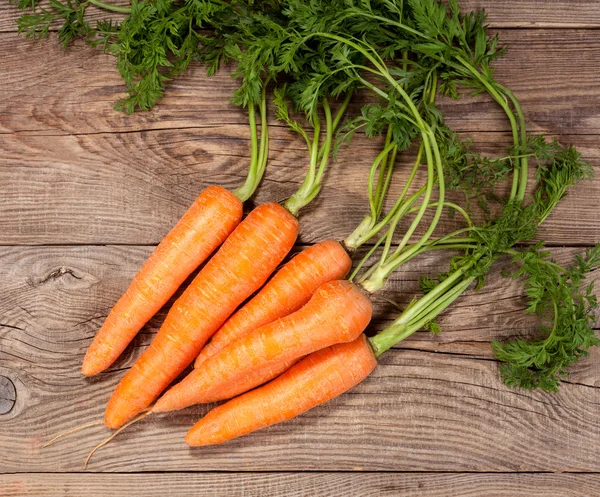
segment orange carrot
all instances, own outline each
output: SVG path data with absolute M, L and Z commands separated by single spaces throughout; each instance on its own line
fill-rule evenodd
M 227 237 L 240 222 L 242 215 L 242 202 L 232 193 L 218 186 L 211 186 L 202 192 L 190 208 L 156 248 L 134 278 L 128 289 L 115 305 L 96 335 L 85 356 L 82 367 L 83 375 L 90 376 L 97 374 L 109 367 L 119 356 L 139 331 L 156 312 L 169 300 L 184 281 Z
M 375 369 L 377 362 L 364 334 L 353 341 L 335 345 L 318 351 L 305 358 L 274 380 L 259 388 L 244 394 L 213 409 L 189 430 L 185 439 L 190 446 L 201 446 L 218 444 L 274 424 L 291 419 L 347 391 L 362 381 Z
M 239 305 L 263 284 L 293 246 L 298 232 L 298 220 L 277 203 L 268 203 L 257 207 L 236 228 L 172 307 L 154 340 L 118 385 L 109 402 L 105 414 L 105 424 L 110 428 L 116 428 L 149 406 L 160 394 L 196 357 L 205 343 Z
M 321 285 L 306 305 L 296 312 L 264 326 L 230 344 L 217 354 L 209 358 L 197 368 L 192 371 L 183 381 L 173 387 L 158 400 L 154 407 L 154 411 L 167 411 L 181 409 L 199 402 L 203 402 L 206 392 L 226 388 L 229 383 L 249 375 L 257 370 L 282 361 L 290 361 L 336 343 L 352 341 L 363 331 L 369 322 L 372 314 L 371 300 L 352 283 L 344 280 L 336 280 Z
M 275 362 L 254 370 L 243 376 L 237 376 L 231 381 L 223 385 L 218 384 L 202 393 L 202 397 L 198 396 L 195 403 L 198 404 L 229 400 L 269 381 L 286 371 L 299 360 L 290 361 L 281 361 Z M 160 399 L 150 410 L 154 413 L 165 412 L 169 410 L 164 403 L 160 403 Z
M 196 360 L 195 367 L 197 367 L 209 357 L 220 351 L 231 342 L 266 324 L 270 323 L 299 309 L 308 301 L 319 286 L 328 281 L 341 279 L 349 272 L 352 262 L 342 245 L 335 240 L 325 240 L 303 250 L 282 267 L 255 296 L 231 317 L 225 323 L 213 336 Z

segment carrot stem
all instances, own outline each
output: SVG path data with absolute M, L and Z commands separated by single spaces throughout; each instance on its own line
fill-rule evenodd
M 115 12 L 127 14 L 131 12 L 131 8 L 130 7 L 118 6 L 109 4 L 102 2 L 99 0 L 88 0 L 89 3 L 103 9 Z
M 310 158 L 309 169 L 299 189 L 285 201 L 284 205 L 289 212 L 297 216 L 300 210 L 311 202 L 320 193 L 322 180 L 329 160 L 335 132 L 344 114 L 351 97 L 351 93 L 348 93 L 335 116 L 333 118 L 329 103 L 326 98 L 322 100 L 322 107 L 325 118 L 325 137 L 322 144 L 320 144 L 320 138 L 321 126 L 320 121 L 317 115 L 312 118 L 313 134 L 313 143 L 309 145 L 309 152 Z
M 255 192 L 264 174 L 268 158 L 269 139 L 268 134 L 266 89 L 268 82 L 265 82 L 262 89 L 261 100 L 259 105 L 260 121 L 261 125 L 260 144 L 259 143 L 255 103 L 249 102 L 248 106 L 248 113 L 250 130 L 251 146 L 251 156 L 249 170 L 244 184 L 233 192 L 242 202 L 247 201 Z

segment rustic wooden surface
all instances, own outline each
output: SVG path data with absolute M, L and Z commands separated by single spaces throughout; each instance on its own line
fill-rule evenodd
M 0 485 L 4 490 L 3 497 L 19 497 L 23 495 L 34 495 L 38 497 L 62 497 L 68 495 L 88 495 L 108 497 L 205 497 L 264 497 L 270 495 L 283 495 L 287 497 L 317 496 L 322 497 L 363 497 L 368 496 L 395 497 L 478 497 L 484 496 L 505 497 L 541 497 L 557 495 L 573 497 L 587 497 L 594 495 L 600 483 L 599 475 L 533 474 L 503 474 L 386 473 L 385 477 L 372 473 L 350 473 L 330 472 L 326 473 L 282 473 L 276 474 L 246 473 L 242 479 L 237 474 L 217 473 L 204 474 L 192 473 L 148 473 L 144 475 L 78 474 L 63 475 L 49 474 L 21 474 L 0 476 Z
M 385 356 L 373 375 L 353 391 L 286 424 L 273 427 L 220 447 L 191 450 L 182 442 L 185 431 L 208 407 L 197 407 L 142 422 L 94 457 L 88 473 L 79 472 L 84 454 L 107 434 L 103 428 L 91 428 L 43 451 L 40 446 L 54 433 L 100 418 L 104 404 L 119 379 L 152 338 L 165 313 L 159 313 L 111 370 L 91 380 L 78 374 L 83 353 L 110 308 L 150 252 L 202 188 L 213 182 L 233 187 L 241 182 L 248 159 L 246 117 L 226 100 L 235 83 L 225 74 L 207 80 L 199 67 L 170 85 L 169 95 L 154 111 L 127 117 L 111 109 L 122 88 L 111 58 L 80 44 L 63 53 L 54 42 L 30 43 L 15 34 L 15 9 L 2 2 L 0 9 L 0 96 L 0 179 L 3 185 L 0 208 L 0 496 L 124 495 L 289 496 L 369 495 L 396 496 L 600 496 L 600 349 L 579 362 L 559 394 L 514 391 L 501 384 L 489 344 L 491 339 L 534 334 L 537 320 L 522 313 L 525 303 L 519 282 L 500 277 L 501 260 L 482 291 L 467 294 L 441 316 L 442 336 L 418 333 Z M 531 131 L 544 132 L 576 145 L 595 168 L 600 170 L 600 35 L 600 4 L 595 0 L 464 0 L 464 8 L 485 8 L 510 51 L 498 65 L 497 76 L 521 98 Z M 302 215 L 302 243 L 345 236 L 363 215 L 365 166 L 377 151 L 374 143 L 358 137 L 351 150 L 343 150 L 329 174 L 323 196 Z M 600 177 L 576 189 L 540 231 L 558 261 L 566 263 L 580 250 L 600 240 Z M 255 201 L 286 198 L 299 184 L 306 159 L 301 141 L 273 122 L 271 163 Z M 483 150 L 497 152 L 510 142 L 505 121 L 487 98 L 442 103 L 452 128 L 474 137 Z M 436 254 L 407 264 L 378 298 L 371 333 L 379 329 L 397 312 L 391 300 L 404 307 L 416 291 L 419 274 L 434 274 L 447 265 L 448 255 Z M 442 230 L 458 221 L 443 219 Z M 600 285 L 600 271 L 589 276 Z M 394 188 L 400 188 L 404 176 L 400 173 Z

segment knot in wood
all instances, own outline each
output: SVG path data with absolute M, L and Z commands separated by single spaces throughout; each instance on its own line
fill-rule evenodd
M 16 389 L 14 384 L 9 378 L 4 376 L 0 376 L 0 415 L 6 414 L 10 412 L 14 405 L 16 401 Z

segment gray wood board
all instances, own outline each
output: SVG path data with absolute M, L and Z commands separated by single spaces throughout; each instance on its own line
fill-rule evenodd
M 19 133 L 0 136 L 0 145 L 4 159 L 1 175 L 4 179 L 3 194 L 0 204 L 0 244 L 157 244 L 178 220 L 199 193 L 211 183 L 234 188 L 242 183 L 249 160 L 246 130 L 243 125 L 224 125 L 210 130 L 165 130 L 112 134 L 94 134 L 47 137 Z M 341 240 L 350 234 L 368 212 L 367 187 L 368 166 L 377 154 L 376 143 L 363 137 L 355 137 L 352 147 L 341 150 L 338 161 L 331 164 L 320 196 L 301 213 L 301 243 L 311 243 L 328 238 Z M 595 179 L 578 184 L 555 210 L 539 231 L 539 236 L 549 244 L 591 245 L 600 240 L 600 225 L 596 216 L 600 208 L 600 174 Z M 259 202 L 284 200 L 299 187 L 306 171 L 306 152 L 301 143 L 280 127 L 271 132 L 271 161 L 254 201 Z M 596 170 L 600 165 L 596 136 L 570 135 L 561 137 L 562 142 L 575 143 Z M 509 142 L 509 135 L 502 133 L 474 133 L 478 149 L 497 156 Z M 389 199 L 393 199 L 400 193 L 410 172 L 413 153 L 406 153 L 399 160 Z M 437 233 L 447 232 L 464 226 L 460 216 L 449 217 L 443 214 Z M 448 198 L 464 204 L 463 194 L 449 191 Z M 431 218 L 427 216 L 416 234 L 422 234 Z M 417 176 L 415 184 L 420 186 L 425 180 L 425 171 Z
M 113 110 L 113 105 L 125 89 L 115 66 L 115 58 L 80 43 L 63 52 L 55 40 L 40 43 L 24 40 L 15 33 L 0 34 L 5 56 L 0 63 L 0 89 L 4 97 L 0 102 L 0 133 L 26 131 L 36 134 L 59 134 L 110 133 L 172 128 L 211 128 L 226 124 L 247 124 L 247 115 L 228 101 L 238 84 L 224 69 L 214 78 L 208 78 L 200 65 L 192 65 L 186 73 L 169 83 L 166 97 L 150 112 L 141 112 L 128 116 Z M 497 63 L 496 77 L 514 92 L 521 102 L 527 118 L 529 131 L 562 134 L 587 134 L 600 132 L 600 70 L 596 62 L 600 55 L 600 42 L 596 30 L 541 30 L 498 30 L 501 40 L 510 50 Z M 449 125 L 458 131 L 508 131 L 508 122 L 502 110 L 486 96 L 467 98 L 457 101 L 439 100 Z M 353 113 L 365 97 L 358 99 L 349 109 Z

